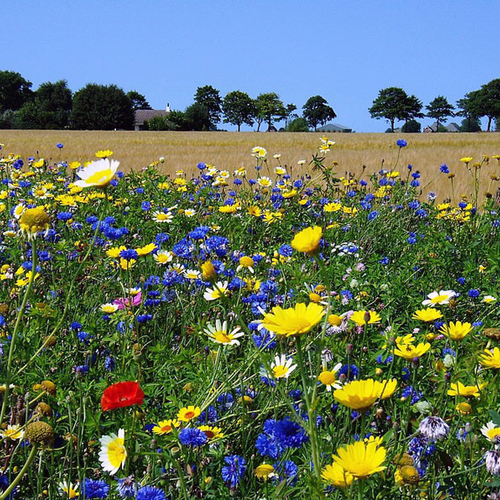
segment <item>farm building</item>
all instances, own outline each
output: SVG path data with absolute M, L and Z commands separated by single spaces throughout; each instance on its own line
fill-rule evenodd
M 352 128 L 340 124 L 330 123 L 318 128 L 318 131 L 322 132 L 339 133 L 351 133 L 353 132 Z
M 165 110 L 150 110 L 144 109 L 146 110 L 140 109 L 135 111 L 135 117 L 134 130 L 139 131 L 144 129 L 144 122 L 148 121 L 157 116 L 162 117 L 167 116 L 170 112 L 170 107 L 168 103 Z
M 447 133 L 448 132 L 455 133 L 460 132 L 460 128 L 458 124 L 457 124 L 453 122 L 451 123 L 443 126 Z M 430 125 L 425 127 L 423 130 L 424 133 L 432 133 L 437 131 L 437 122 L 434 122 L 434 123 Z

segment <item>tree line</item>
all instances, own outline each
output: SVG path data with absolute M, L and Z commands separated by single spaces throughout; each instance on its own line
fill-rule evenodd
M 126 92 L 115 85 L 101 85 L 90 83 L 73 94 L 65 80 L 42 83 L 36 91 L 31 90 L 32 84 L 18 73 L 10 71 L 0 71 L 0 128 L 30 129 L 133 130 L 135 121 L 135 111 L 141 109 L 152 109 L 145 96 L 134 90 Z M 335 112 L 321 96 L 313 96 L 303 105 L 303 116 L 298 115 L 294 104 L 284 104 L 277 93 L 262 93 L 254 100 L 244 92 L 237 90 L 230 92 L 222 99 L 219 91 L 210 85 L 197 88 L 194 98 L 194 102 L 183 111 L 173 110 L 165 116 L 156 116 L 145 123 L 145 130 L 217 130 L 217 125 L 222 121 L 236 126 L 239 132 L 242 125 L 257 126 L 258 132 L 264 123 L 268 130 L 275 130 L 274 123 L 285 120 L 287 131 L 308 131 L 310 127 L 314 129 L 336 117 Z
M 130 130 L 134 128 L 136 109 L 152 109 L 145 96 L 134 90 L 126 92 L 115 85 L 102 85 L 90 83 L 74 93 L 69 89 L 66 80 L 42 83 L 36 91 L 32 90 L 32 84 L 20 74 L 12 71 L 0 71 L 0 128 L 40 129 L 112 130 L 117 129 Z M 146 130 L 216 130 L 220 122 L 233 124 L 239 132 L 242 125 L 257 126 L 258 132 L 264 124 L 268 131 L 276 130 L 275 124 L 284 121 L 284 130 L 295 132 L 314 130 L 336 117 L 336 113 L 324 98 L 318 95 L 310 97 L 302 107 L 302 115 L 298 114 L 295 104 L 285 104 L 275 92 L 263 93 L 254 98 L 239 90 L 231 91 L 224 98 L 211 84 L 197 88 L 193 103 L 183 111 L 173 110 L 165 116 L 155 116 L 143 125 Z M 445 130 L 442 125 L 452 116 L 463 116 L 461 131 L 480 131 L 480 118 L 487 117 L 487 130 L 490 131 L 494 120 L 499 127 L 500 109 L 500 79 L 495 79 L 476 90 L 468 93 L 453 106 L 443 95 L 438 96 L 425 107 L 426 113 L 423 112 L 423 104 L 415 95 L 408 95 L 402 88 L 392 87 L 380 90 L 369 111 L 373 118 L 387 120 L 390 125 L 388 131 L 394 132 L 397 121 L 403 121 L 402 132 L 420 132 L 421 126 L 416 120 L 425 116 L 436 119 L 436 131 Z
M 460 131 L 465 132 L 475 132 L 481 130 L 480 119 L 487 117 L 487 131 L 490 132 L 493 121 L 495 121 L 498 129 L 500 120 L 500 79 L 494 79 L 477 90 L 467 93 L 463 98 L 458 100 L 455 106 L 449 103 L 445 96 L 439 95 L 425 107 L 427 113 L 422 112 L 423 104 L 415 95 L 409 95 L 402 89 L 398 87 L 391 87 L 380 90 L 378 95 L 369 109 L 372 118 L 387 120 L 390 125 L 388 132 L 395 132 L 395 121 L 403 121 L 402 132 L 420 132 L 421 125 L 415 120 L 425 116 L 436 119 L 435 132 L 446 131 L 443 125 L 450 117 L 458 116 L 463 118 Z

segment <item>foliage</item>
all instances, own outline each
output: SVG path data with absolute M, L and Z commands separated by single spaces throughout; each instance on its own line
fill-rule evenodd
M 285 128 L 285 131 L 290 132 L 309 132 L 309 128 L 308 121 L 303 117 L 299 117 L 290 121 Z
M 253 126 L 255 114 L 256 114 L 255 101 L 248 96 L 245 92 L 237 91 L 232 91 L 227 94 L 224 99 L 222 104 L 222 108 L 224 115 L 224 123 L 230 123 L 237 126 L 238 133 L 239 132 L 242 124 L 246 124 L 250 126 Z
M 404 124 L 401 129 L 401 132 L 406 133 L 420 133 L 421 131 L 421 123 L 420 123 L 413 119 L 411 119 Z
M 481 130 L 481 125 L 479 119 L 480 118 L 473 118 L 469 117 L 462 120 L 460 128 L 460 132 L 480 132 Z
M 257 119 L 258 127 L 257 131 L 260 131 L 260 126 L 263 120 L 268 126 L 268 132 L 272 130 L 274 121 L 279 121 L 285 118 L 287 114 L 287 111 L 283 103 L 280 99 L 277 93 L 272 92 L 270 93 L 264 93 L 259 95 L 256 100 L 255 103 L 257 111 Z
M 408 96 L 403 89 L 396 87 L 391 87 L 380 90 L 377 98 L 373 101 L 373 105 L 368 109 L 372 117 L 377 119 L 384 118 L 390 123 L 392 132 L 394 132 L 395 124 L 395 120 L 403 120 L 407 121 L 424 116 L 421 112 L 422 104 L 415 96 Z
M 193 128 L 193 130 L 216 130 L 217 126 L 217 123 L 219 123 L 222 111 L 222 99 L 220 96 L 219 91 L 210 85 L 206 85 L 202 87 L 198 87 L 194 97 L 195 102 L 198 106 L 194 107 L 190 112 L 193 118 L 187 118 L 192 123 L 196 123 L 196 126 L 203 122 L 203 127 L 206 127 L 205 119 L 202 118 L 203 112 L 201 111 L 203 106 L 208 114 L 208 128 Z
M 426 106 L 427 111 L 427 116 L 436 119 L 437 130 L 439 133 L 441 123 L 445 123 L 447 118 L 447 117 L 454 116 L 454 106 L 450 104 L 444 96 L 438 96 Z
M 126 95 L 130 99 L 132 103 L 132 107 L 134 111 L 139 110 L 151 110 L 152 108 L 144 95 L 134 90 L 130 90 Z
M 23 78 L 19 73 L 10 71 L 0 71 L 0 113 L 4 113 L 7 110 L 17 110 L 21 108 L 23 104 L 33 98 L 33 93 L 31 89 L 32 83 Z
M 320 125 L 325 125 L 329 120 L 333 119 L 337 116 L 333 109 L 329 106 L 327 102 L 323 97 L 316 95 L 317 96 L 310 97 L 303 106 L 303 116 L 311 127 L 316 131 L 319 124 Z
M 129 130 L 133 129 L 135 118 L 131 100 L 126 95 L 123 90 L 114 85 L 108 85 L 88 84 L 74 94 L 73 105 L 71 116 L 71 126 L 75 129 L 98 130 L 111 130 L 120 129 Z
M 12 125 L 13 128 L 27 129 L 63 129 L 68 127 L 70 115 L 72 107 L 72 93 L 64 79 L 54 83 L 48 82 L 41 84 L 34 94 L 34 99 L 24 104 L 22 108 L 17 112 Z

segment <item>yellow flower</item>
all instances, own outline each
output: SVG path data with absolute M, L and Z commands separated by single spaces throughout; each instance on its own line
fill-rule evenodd
M 268 464 L 262 464 L 255 468 L 254 473 L 256 477 L 260 479 L 264 479 L 264 481 L 267 481 L 271 474 L 273 474 L 275 469 L 272 465 Z
M 490 441 L 498 444 L 500 441 L 500 428 L 491 421 L 490 421 L 481 428 L 481 433 Z
M 37 208 L 26 209 L 22 214 L 19 219 L 20 228 L 23 233 L 27 234 L 28 238 L 32 238 L 39 232 L 48 230 L 50 226 L 50 218 L 43 208 L 39 207 L 35 207 Z
M 325 205 L 324 204 L 323 211 L 327 213 L 338 211 L 342 209 L 342 207 L 341 203 L 332 202 Z
M 328 465 L 322 469 L 321 477 L 325 482 L 330 484 L 338 488 L 348 488 L 351 484 L 354 478 L 352 474 L 344 469 L 337 463 L 333 463 L 332 465 Z
M 391 380 L 383 381 L 381 382 L 382 388 L 381 386 L 380 396 L 379 396 L 381 400 L 383 400 L 387 399 L 393 395 L 397 388 L 397 380 L 395 379 L 389 379 Z
M 164 420 L 159 422 L 156 426 L 154 426 L 152 430 L 154 434 L 162 435 L 170 433 L 173 429 L 174 428 L 176 428 L 180 426 L 180 422 L 178 420 L 168 419 L 169 420 Z
M 331 391 L 333 387 L 339 390 L 342 386 L 337 383 L 337 379 L 336 374 L 343 364 L 339 363 L 331 370 L 323 370 L 318 377 L 318 379 L 322 384 L 326 386 L 327 391 Z
M 497 346 L 491 351 L 486 349 L 480 356 L 479 361 L 481 365 L 487 368 L 500 369 L 500 350 Z
M 74 485 L 71 483 L 66 482 L 68 481 L 62 481 L 64 482 L 60 482 L 58 486 L 66 498 L 72 499 L 78 497 L 79 495 L 78 489 L 79 485 L 78 484 Z
M 340 326 L 342 322 L 342 317 L 338 315 L 334 314 L 332 314 L 328 316 L 328 323 L 333 326 Z
M 323 232 L 321 227 L 317 226 L 313 227 L 309 227 L 303 230 L 296 234 L 291 243 L 292 248 L 300 252 L 304 252 L 310 255 L 312 255 L 317 252 L 322 235 Z
M 189 406 L 180 409 L 177 416 L 178 420 L 184 422 L 188 422 L 194 418 L 198 417 L 201 413 L 201 411 L 200 407 Z
M 478 385 L 472 386 L 464 386 L 461 382 L 451 383 L 451 389 L 447 391 L 447 395 L 454 396 L 460 395 L 458 396 L 473 397 L 479 397 L 481 392 L 484 387 L 486 387 L 487 383 L 483 383 Z
M 467 164 L 471 162 L 473 159 L 473 157 L 464 157 L 460 159 L 460 161 Z
M 456 409 L 462 416 L 463 414 L 463 416 L 472 414 L 472 407 L 469 403 L 465 402 L 460 402 L 462 403 L 457 404 Z
M 362 310 L 354 312 L 349 319 L 354 322 L 359 326 L 364 326 L 365 323 L 370 324 L 375 324 L 381 322 L 381 317 L 377 312 L 373 311 L 367 311 Z
M 441 333 L 448 337 L 452 340 L 460 341 L 471 332 L 473 328 L 470 323 L 457 321 L 456 323 L 451 322 L 447 325 L 445 325 L 440 329 L 440 333 Z
M 210 442 L 216 439 L 220 439 L 224 437 L 223 433 L 221 428 L 207 425 L 202 425 L 197 428 L 201 431 L 204 432 Z
M 250 206 L 247 211 L 248 211 L 249 214 L 256 217 L 261 217 L 262 215 L 262 211 L 260 207 L 256 206 Z
M 309 303 L 307 306 L 303 303 L 297 303 L 294 308 L 283 309 L 279 306 L 274 306 L 271 313 L 266 313 L 262 322 L 263 327 L 272 332 L 278 335 L 282 335 L 287 337 L 294 336 L 299 336 L 309 331 L 320 322 L 325 313 L 323 307 L 314 303 Z
M 407 360 L 412 360 L 415 358 L 419 358 L 429 350 L 432 344 L 426 343 L 420 343 L 416 346 L 412 344 L 397 344 L 397 348 L 393 351 L 396 356 L 402 357 Z
M 12 425 L 7 425 L 7 428 L 4 430 L 0 430 L 0 436 L 5 439 L 15 440 L 19 440 L 23 438 L 24 434 L 24 431 L 19 424 L 14 424 Z
M 112 434 L 108 436 L 104 436 L 100 438 L 101 448 L 99 455 L 99 459 L 103 469 L 113 475 L 122 467 L 127 457 L 127 452 L 124 443 L 125 433 L 124 429 L 119 429 L 118 435 Z
M 254 269 L 253 269 L 255 264 L 254 260 L 251 257 L 247 256 L 242 256 L 239 260 L 239 265 L 237 269 L 237 272 L 244 268 L 247 268 L 252 274 L 254 273 Z
M 82 170 L 78 171 L 77 174 L 81 180 L 74 182 L 75 185 L 84 188 L 93 186 L 101 188 L 107 187 L 113 178 L 119 166 L 119 162 L 115 160 L 110 160 L 106 158 L 93 162 Z
M 209 281 L 214 281 L 217 277 L 217 273 L 211 261 L 206 261 L 201 265 L 202 275 L 203 279 Z
M 369 408 L 383 395 L 383 399 L 391 396 L 396 387 L 393 381 L 384 381 L 380 382 L 372 379 L 366 380 L 356 380 L 346 384 L 340 389 L 334 391 L 334 398 L 343 405 L 355 410 L 365 410 Z
M 412 318 L 420 320 L 425 322 L 429 322 L 434 321 L 442 317 L 442 312 L 431 307 L 428 308 L 419 310 L 415 312 Z
M 157 248 L 156 244 L 152 243 L 149 244 L 135 249 L 137 251 L 138 255 L 139 256 L 143 256 L 147 255 L 152 252 Z
M 113 247 L 109 248 L 106 252 L 107 256 L 113 258 L 118 258 L 121 251 L 127 249 L 126 246 L 122 246 L 118 247 Z
M 95 155 L 96 157 L 101 158 L 108 158 L 113 155 L 113 151 L 109 150 L 100 150 L 95 153 Z
M 337 449 L 337 455 L 333 455 L 334 462 L 357 478 L 365 478 L 377 472 L 383 471 L 386 467 L 382 465 L 386 457 L 386 450 L 383 446 L 378 446 L 376 442 L 370 442 L 358 441 L 343 448 Z

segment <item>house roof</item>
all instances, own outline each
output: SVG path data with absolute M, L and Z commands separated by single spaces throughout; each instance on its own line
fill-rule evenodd
M 154 117 L 158 116 L 163 117 L 169 114 L 166 110 L 142 110 L 140 109 L 135 111 L 135 124 L 138 125 L 143 125 L 145 121 L 147 121 Z
M 326 131 L 337 130 L 339 131 L 344 130 L 352 130 L 352 128 L 341 124 L 335 123 L 330 123 L 318 128 L 318 131 Z

